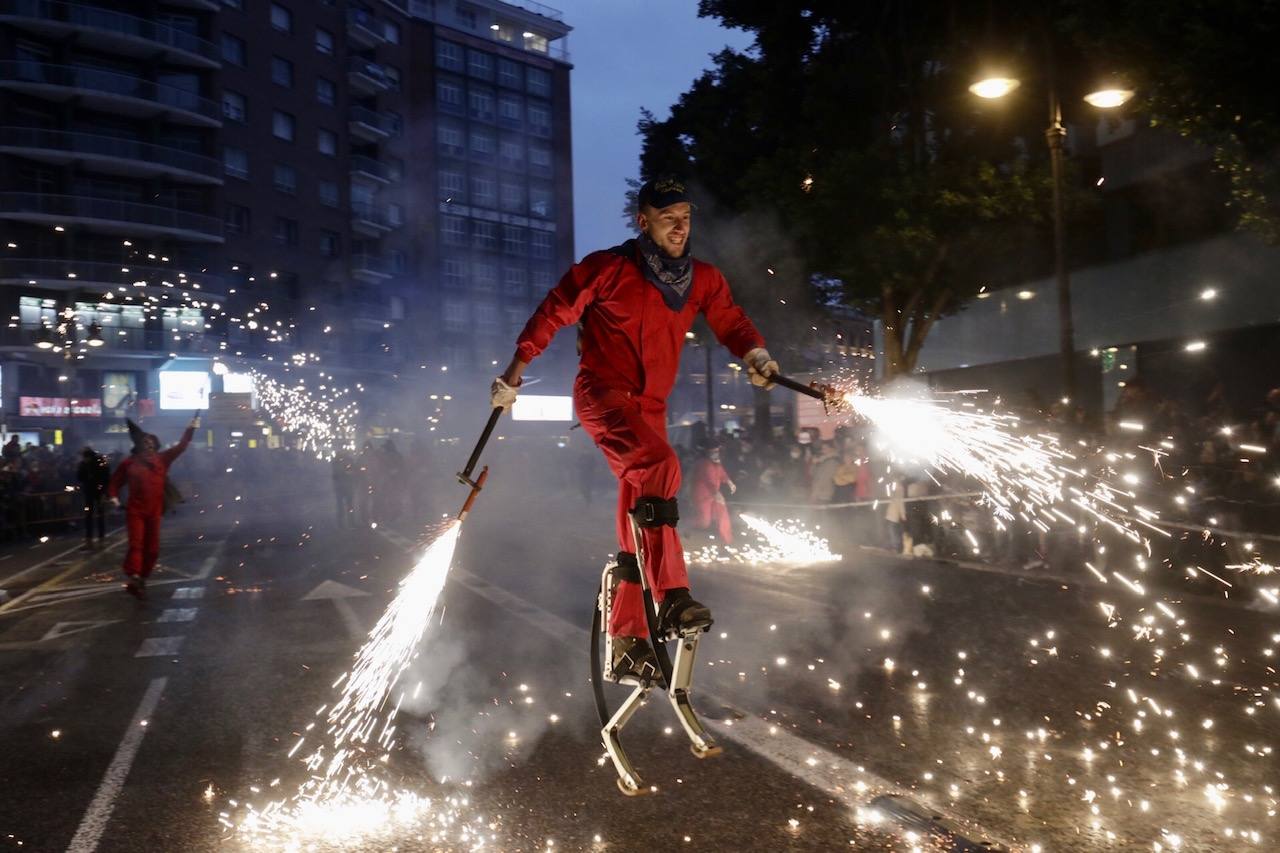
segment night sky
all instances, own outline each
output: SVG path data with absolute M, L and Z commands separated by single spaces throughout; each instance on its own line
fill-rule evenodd
M 612 246 L 629 236 L 621 214 L 627 178 L 637 176 L 640 142 L 635 130 L 642 106 L 665 118 L 670 106 L 711 63 L 709 56 L 727 45 L 740 50 L 749 46 L 753 39 L 743 32 L 721 28 L 716 20 L 698 19 L 696 0 L 551 0 L 550 4 L 563 10 L 565 21 L 574 28 L 567 40 L 573 65 L 572 88 L 575 219 L 575 252 L 579 258 L 591 251 Z

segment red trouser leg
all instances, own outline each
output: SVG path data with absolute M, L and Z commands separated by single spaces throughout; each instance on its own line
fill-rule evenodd
M 715 502 L 713 496 L 703 497 L 693 499 L 693 515 L 692 526 L 697 529 L 704 529 L 710 527 L 714 518 L 713 505 Z
M 149 577 L 158 561 L 160 546 L 160 536 L 161 516 L 155 515 L 144 517 L 144 534 L 142 546 L 142 569 L 141 573 L 143 577 Z
M 716 525 L 719 537 L 722 542 L 727 545 L 732 544 L 733 536 L 730 516 L 726 505 L 718 501 L 712 501 L 711 521 Z
M 142 573 L 143 561 L 143 549 L 147 516 L 139 513 L 126 513 L 126 522 L 128 546 L 122 568 L 125 573 L 131 575 L 138 575 Z
M 616 521 L 620 550 L 635 552 L 629 513 L 639 497 L 675 498 L 680 486 L 679 461 L 666 440 L 665 404 L 616 391 L 586 391 L 580 388 L 575 393 L 578 414 L 585 431 L 593 438 L 620 483 Z M 656 601 L 661 601 L 667 589 L 689 586 L 682 546 L 674 526 L 643 529 L 645 572 Z M 613 604 L 609 628 L 610 635 L 644 637 L 648 634 L 640 585 L 632 582 L 620 582 Z

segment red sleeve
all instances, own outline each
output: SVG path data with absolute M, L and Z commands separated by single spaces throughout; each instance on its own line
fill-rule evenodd
M 132 463 L 132 458 L 124 458 L 116 468 L 109 481 L 107 493 L 110 498 L 117 498 L 120 490 L 124 485 L 127 477 L 127 472 Z
M 733 300 L 727 281 L 719 270 L 712 266 L 709 277 L 709 287 L 702 309 L 708 323 L 720 343 L 736 357 L 743 358 L 749 350 L 766 345 L 763 338 L 742 309 Z
M 557 285 L 549 292 L 528 321 L 518 339 L 516 351 L 522 361 L 530 362 L 544 351 L 560 328 L 577 322 L 588 305 L 595 299 L 599 285 L 608 272 L 625 259 L 608 252 L 594 252 L 570 268 Z
M 161 458 L 166 467 L 172 464 L 186 449 L 192 440 L 194 433 L 194 427 L 188 426 L 184 432 L 178 444 L 165 450 L 160 453 Z

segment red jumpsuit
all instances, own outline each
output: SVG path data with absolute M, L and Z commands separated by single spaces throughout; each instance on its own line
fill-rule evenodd
M 729 476 L 721 463 L 706 458 L 696 463 L 692 492 L 695 515 L 694 526 L 698 528 L 706 528 L 715 524 L 720 540 L 726 544 L 732 544 L 732 528 L 729 514 L 720 489 L 731 482 Z
M 188 427 L 177 445 L 160 452 L 146 451 L 137 453 L 123 460 L 112 475 L 108 488 L 108 497 L 117 498 L 121 488 L 127 486 L 129 492 L 126 507 L 128 548 L 123 566 L 125 574 L 149 577 L 158 559 L 160 524 L 164 506 L 165 481 L 169 467 L 186 449 L 194 434 L 194 427 Z
M 739 358 L 765 342 L 740 307 L 733 302 L 726 280 L 715 266 L 695 260 L 688 299 L 680 312 L 667 307 L 659 290 L 644 277 L 637 258 L 628 251 L 596 251 L 572 267 L 542 301 L 518 338 L 517 356 L 529 363 L 547 347 L 558 329 L 580 321 L 580 369 L 574 385 L 574 404 L 583 427 L 599 447 L 620 484 L 615 527 L 621 551 L 635 552 L 628 512 L 640 497 L 675 498 L 680 486 L 679 462 L 666 437 L 666 401 L 674 383 L 685 335 L 700 311 L 721 343 Z M 661 602 L 666 590 L 689 586 L 681 543 L 674 527 L 644 528 L 645 569 L 656 599 Z M 647 636 L 640 585 L 622 581 L 615 600 L 609 630 L 614 636 Z

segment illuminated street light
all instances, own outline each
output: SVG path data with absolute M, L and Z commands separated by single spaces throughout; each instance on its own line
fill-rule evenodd
M 105 342 L 102 335 L 102 327 L 96 320 L 90 324 L 87 342 L 88 346 L 96 348 L 103 346 Z
M 1096 108 L 1105 109 L 1111 109 L 1121 106 L 1133 97 L 1135 93 L 1133 90 L 1120 88 L 1107 88 L 1092 92 L 1084 97 L 1085 101 Z
M 47 327 L 42 326 L 39 331 L 37 339 L 35 343 L 36 348 L 43 350 L 48 350 L 53 348 L 54 344 L 52 340 Z
M 1020 86 L 1020 81 L 1014 78 L 1002 77 L 992 77 L 980 80 L 970 85 L 969 90 L 974 94 L 985 99 L 993 100 L 1006 96 Z

